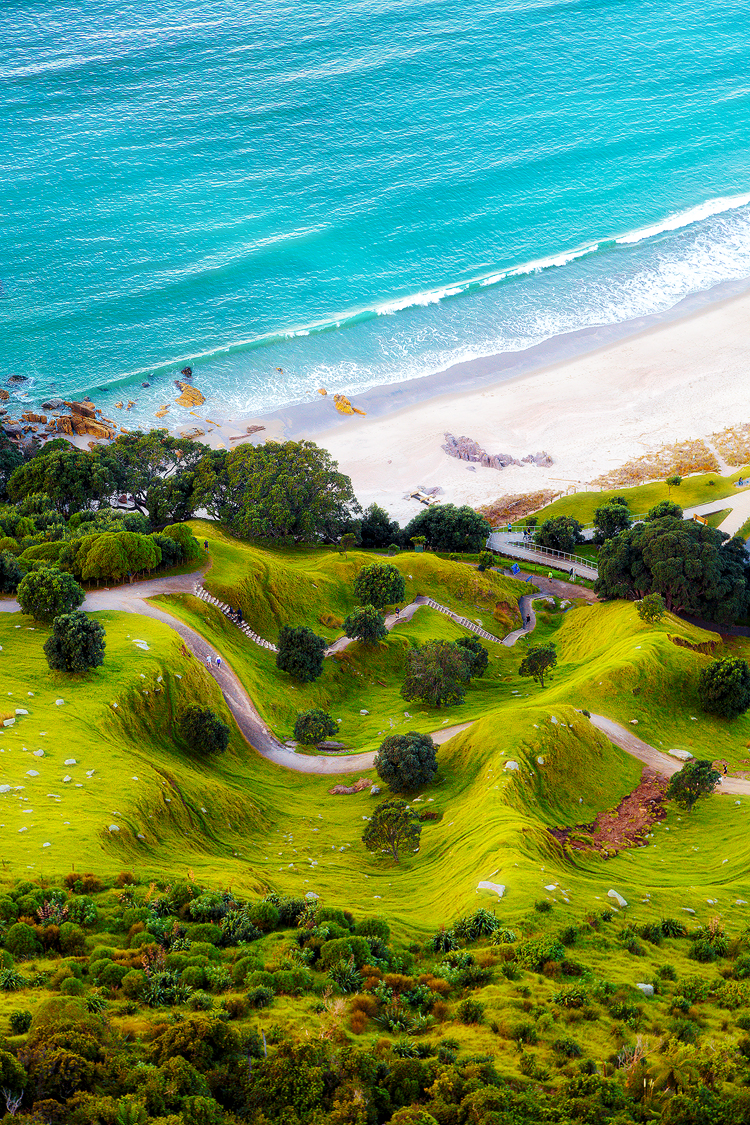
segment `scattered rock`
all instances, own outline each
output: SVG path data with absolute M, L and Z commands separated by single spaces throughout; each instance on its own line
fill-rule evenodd
M 65 775 L 62 780 L 65 783 L 72 781 L 72 777 L 69 775 Z
M 504 766 L 504 770 L 519 770 L 519 763 L 513 760 L 507 760 Z
M 477 891 L 482 890 L 488 890 L 497 894 L 499 898 L 503 898 L 506 890 L 506 885 L 498 884 L 488 881 L 482 881 L 477 884 Z
M 738 899 L 736 900 L 735 901 L 736 905 L 747 905 L 747 900 Z
M 121 831 L 118 825 L 114 824 L 110 824 L 109 827 L 109 831 L 112 833 Z
M 27 377 L 22 375 L 12 375 L 6 380 L 6 385 L 18 385 L 23 383 L 27 381 Z
M 15 724 L 15 718 L 9 718 L 4 720 L 3 721 L 3 727 L 7 727 L 11 726 Z
M 638 721 L 639 722 L 637 719 L 633 719 L 629 721 L 631 725 L 638 725 Z
M 26 776 L 32 777 L 36 777 L 39 776 L 39 771 L 33 770 L 28 770 Z
M 186 377 L 191 377 L 193 373 L 191 366 L 187 366 L 181 370 L 181 374 Z
M 690 908 L 683 907 L 682 910 L 685 912 L 695 915 L 696 911 L 694 909 Z
M 16 708 L 15 712 L 16 716 L 29 714 L 28 710 L 21 708 Z
M 628 903 L 620 894 L 613 889 L 610 889 L 607 893 L 607 897 L 611 898 L 617 903 L 618 907 L 623 908 L 627 907 Z
M 74 759 L 65 759 L 64 764 L 69 766 L 76 765 L 77 761 Z
M 677 749 L 669 749 L 668 754 L 682 761 L 688 761 L 693 759 L 694 755 L 688 751 Z
M 521 462 L 534 464 L 540 467 L 549 467 L 553 465 L 553 459 L 544 451 L 540 451 L 535 454 L 530 454 L 523 458 Z
M 360 714 L 364 716 L 369 715 L 370 712 L 369 711 L 365 709 L 361 709 L 360 712 Z
M 319 899 L 320 897 L 318 894 L 312 891 L 309 891 L 305 894 L 305 898 L 310 901 L 314 901 Z
M 41 403 L 41 409 L 49 411 L 60 410 L 64 404 L 62 399 L 51 399 Z
M 38 750 L 33 752 L 33 756 L 40 758 L 44 757 L 44 751 L 40 749 Z
M 647 997 L 654 997 L 654 989 L 653 985 L 646 983 L 636 983 L 635 987 L 642 991 L 643 994 Z
M 544 757 L 540 756 L 538 757 L 537 758 L 537 762 L 540 766 L 545 764 L 545 760 Z
M 370 790 L 371 795 L 375 796 L 379 795 L 382 791 L 380 786 L 373 785 Z
M 64 700 L 61 698 L 59 698 L 55 700 L 55 705 L 59 706 L 64 705 Z

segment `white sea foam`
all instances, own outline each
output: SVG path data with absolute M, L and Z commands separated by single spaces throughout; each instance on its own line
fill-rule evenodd
M 615 239 L 616 243 L 622 245 L 632 245 L 666 232 L 678 230 L 710 217 L 747 206 L 750 201 L 750 192 L 741 195 L 721 197 L 707 201 L 685 211 L 677 213 L 660 222 L 625 234 Z

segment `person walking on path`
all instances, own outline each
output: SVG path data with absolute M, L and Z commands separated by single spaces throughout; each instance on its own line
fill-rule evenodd
M 208 668 L 211 669 L 212 665 L 212 660 L 210 652 L 206 657 L 206 663 Z
M 204 540 L 204 549 L 207 553 L 209 549 L 209 545 L 207 540 Z
M 530 625 L 531 619 L 531 617 L 529 613 L 526 618 L 526 622 L 527 626 Z
M 218 655 L 216 659 L 216 664 L 217 670 L 220 670 L 221 666 L 221 659 Z

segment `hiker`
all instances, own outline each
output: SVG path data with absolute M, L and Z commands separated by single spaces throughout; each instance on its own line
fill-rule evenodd
M 531 621 L 531 617 L 529 613 L 526 618 L 526 622 L 527 626 L 529 625 Z
M 204 549 L 207 553 L 209 549 L 209 545 L 207 540 L 204 540 Z
M 242 611 L 243 610 L 239 609 L 237 611 L 237 619 L 240 624 L 242 624 L 243 620 L 243 616 Z
M 400 615 L 400 608 L 401 607 L 397 606 L 395 611 L 396 617 L 399 617 Z
M 212 660 L 210 652 L 206 657 L 206 663 L 209 669 L 210 669 L 212 665 Z
M 725 762 L 723 765 L 723 772 L 724 776 L 727 776 L 728 772 L 727 764 Z
M 217 670 L 220 670 L 221 666 L 221 658 L 217 656 L 216 660 L 216 664 Z

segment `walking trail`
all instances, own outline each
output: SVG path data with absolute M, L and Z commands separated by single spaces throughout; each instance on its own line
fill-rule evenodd
M 116 588 L 104 588 L 88 592 L 82 607 L 86 611 L 121 611 L 147 616 L 165 623 L 179 635 L 188 650 L 205 666 L 207 657 L 211 655 L 211 671 L 239 728 L 249 745 L 264 757 L 285 768 L 304 773 L 337 775 L 367 770 L 374 765 L 375 752 L 338 757 L 327 755 L 303 756 L 284 746 L 267 727 L 240 681 L 223 656 L 221 667 L 216 667 L 217 652 L 200 634 L 146 599 L 159 595 L 177 593 L 195 594 L 197 577 L 194 573 L 170 578 L 159 578 Z M 629 730 L 604 716 L 591 714 L 591 722 L 616 745 L 664 776 L 669 777 L 681 768 L 681 763 L 638 738 Z M 521 637 L 532 631 L 537 623 L 532 602 L 549 594 L 566 597 L 584 597 L 588 600 L 596 600 L 591 592 L 557 580 L 541 580 L 536 594 L 523 596 L 519 603 L 524 622 L 529 615 L 530 622 L 500 642 L 511 647 Z M 750 795 L 750 780 L 725 777 L 719 784 L 717 792 L 729 795 Z M 385 624 L 390 630 L 401 620 L 409 620 L 422 604 L 432 604 L 431 599 L 419 598 L 397 614 L 389 615 Z M 472 726 L 472 721 L 432 731 L 433 741 L 439 745 Z M 21 612 L 16 599 L 4 598 L 0 600 L 0 612 Z M 327 655 L 342 650 L 349 638 L 341 638 L 329 648 Z M 461 623 L 472 624 L 442 607 L 438 607 Z

